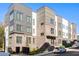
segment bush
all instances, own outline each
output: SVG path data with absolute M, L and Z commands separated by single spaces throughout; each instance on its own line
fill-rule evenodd
M 11 53 L 13 53 L 12 48 L 8 48 L 8 52 Z
M 68 43 L 65 41 L 63 41 L 62 45 L 66 47 L 71 47 L 72 46 L 72 42 Z
M 29 53 L 29 55 L 32 55 L 37 54 L 41 51 L 38 50 L 36 50 Z

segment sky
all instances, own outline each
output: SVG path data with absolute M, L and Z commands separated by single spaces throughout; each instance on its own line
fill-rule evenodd
M 31 7 L 33 11 L 34 11 L 39 8 L 43 6 L 48 6 L 50 8 L 54 9 L 54 10 L 56 13 L 57 14 L 61 16 L 71 22 L 75 23 L 77 26 L 77 33 L 79 33 L 79 3 L 27 3 L 23 5 L 30 7 Z M 1 23 L 4 19 L 4 17 L 8 10 L 8 8 L 10 5 L 10 3 L 0 3 L 0 21 Z

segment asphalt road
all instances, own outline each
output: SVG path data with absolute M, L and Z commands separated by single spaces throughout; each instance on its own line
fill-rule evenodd
M 52 53 L 44 55 L 42 56 L 79 56 L 79 52 L 75 51 L 68 51 L 68 52 L 60 54 L 56 54 Z

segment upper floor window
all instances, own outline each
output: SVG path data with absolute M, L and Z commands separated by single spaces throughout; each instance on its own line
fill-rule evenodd
M 29 33 L 33 32 L 31 31 L 32 29 L 30 27 L 25 30 Z
M 21 31 L 21 25 L 17 24 L 16 27 L 16 29 L 17 31 Z
M 18 11 L 16 13 L 16 20 L 17 20 L 21 21 L 23 18 L 23 13 Z
M 35 33 L 35 29 L 33 27 L 33 33 Z
M 33 25 L 35 25 L 35 19 L 33 19 Z
M 21 44 L 22 42 L 22 37 L 21 36 L 17 36 L 16 39 L 16 43 Z
M 10 21 L 14 19 L 14 12 L 13 10 L 10 14 Z
M 31 37 L 26 37 L 26 40 L 27 44 L 26 42 L 27 46 L 29 44 L 31 44 Z
M 51 34 L 54 34 L 54 28 L 51 28 Z
M 10 32 L 13 31 L 13 26 L 14 25 L 10 26 Z
M 27 16 L 26 18 L 26 22 L 32 23 L 31 22 L 31 16 Z
M 62 23 L 58 23 L 58 27 L 61 28 L 62 28 Z
M 49 20 L 50 24 L 54 24 L 54 19 L 50 18 L 52 19 Z
M 58 31 L 58 35 L 61 36 L 62 32 L 60 31 Z
M 68 26 L 67 26 L 63 24 L 62 23 L 62 28 L 66 29 L 67 30 L 68 30 Z
M 33 38 L 33 43 L 35 43 L 35 38 Z

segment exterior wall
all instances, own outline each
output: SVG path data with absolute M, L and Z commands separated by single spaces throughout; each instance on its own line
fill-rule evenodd
M 32 36 L 36 36 L 37 34 L 37 14 L 34 12 L 32 12 Z M 33 31 L 33 29 L 34 29 L 34 30 Z
M 68 34 L 69 32 L 68 36 L 68 39 L 71 40 L 71 23 L 69 23 Z
M 65 40 L 68 39 L 68 21 L 63 18 L 62 21 L 62 27 L 63 33 L 63 37 Z
M 62 17 L 61 17 L 57 15 L 56 16 L 57 22 L 56 23 L 56 27 L 57 25 L 56 30 L 56 34 L 57 32 L 56 37 L 56 46 L 58 46 L 62 45 L 62 38 L 63 40 L 62 31 Z M 61 32 L 60 34 L 58 33 Z
M 77 39 L 76 28 L 76 24 L 72 23 L 71 24 L 71 40 L 76 40 Z
M 15 4 L 11 5 L 7 14 L 5 15 L 8 15 L 6 20 L 8 21 L 5 21 L 9 23 L 9 26 L 13 25 L 14 29 L 13 28 L 13 32 L 18 32 L 16 29 L 16 25 L 19 24 L 22 26 L 22 31 L 19 33 L 25 33 L 29 35 L 32 35 L 32 33 L 28 33 L 26 32 L 26 28 L 30 27 L 32 30 L 32 21 L 31 19 L 31 23 L 26 22 L 26 17 L 28 16 L 32 17 L 32 12 L 31 8 L 26 7 L 19 4 Z M 22 20 L 20 21 L 19 22 L 16 18 L 16 15 L 17 11 L 24 13 L 23 14 Z M 10 12 L 13 11 L 14 11 L 14 20 L 9 21 L 11 20 L 9 18 L 10 16 Z
M 45 9 L 46 8 L 41 8 L 37 10 L 37 41 L 36 39 L 37 43 L 36 41 L 37 47 L 38 48 L 40 48 L 45 42 L 45 11 L 44 13 Z M 42 37 L 41 34 L 43 31 L 44 35 Z M 42 26 L 41 23 L 44 23 Z
M 8 16 L 5 16 L 5 26 L 7 25 L 9 29 L 8 28 L 9 33 L 7 34 L 10 34 L 8 38 L 9 39 L 8 42 L 8 47 L 11 47 L 14 52 L 16 48 L 18 46 L 20 46 L 21 47 L 20 51 L 21 49 L 22 51 L 22 47 L 29 47 L 32 45 L 30 43 L 29 46 L 26 46 L 26 39 L 27 35 L 29 38 L 30 36 L 32 41 L 32 9 L 21 5 L 19 4 L 14 4 L 10 6 L 9 9 L 9 10 L 6 15 Z M 22 20 L 20 21 L 17 20 L 15 16 L 16 15 L 16 11 L 22 12 L 23 14 Z M 22 36 L 23 39 L 22 40 L 23 43 L 21 44 L 16 44 L 16 36 Z M 22 25 L 22 31 L 20 32 L 19 33 L 16 29 L 16 25 L 18 24 Z M 12 20 L 10 20 L 10 14 L 13 10 L 14 12 L 14 19 Z M 27 16 L 30 16 L 31 18 L 31 22 L 27 22 L 26 19 Z M 29 26 L 31 29 L 31 33 L 26 32 L 26 30 Z M 10 32 L 10 28 L 11 24 L 13 26 L 13 30 L 14 31 Z M 10 38 L 11 36 L 11 40 Z M 5 29 L 6 29 L 7 28 L 5 28 Z M 7 44 L 6 43 L 6 45 L 7 45 Z
M 32 36 L 28 36 L 24 34 L 15 34 L 17 33 L 10 35 L 9 38 L 11 37 L 13 39 L 9 39 L 9 45 L 8 43 L 9 47 L 11 47 L 13 51 L 16 51 L 16 47 L 20 47 L 20 51 L 22 51 L 22 47 L 29 47 L 32 43 Z M 20 44 L 16 43 L 16 38 L 17 36 L 21 36 L 22 38 L 22 43 Z M 27 38 L 26 40 L 26 37 L 31 37 L 31 44 L 27 43 L 26 42 Z

